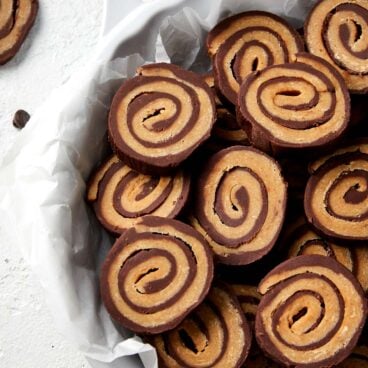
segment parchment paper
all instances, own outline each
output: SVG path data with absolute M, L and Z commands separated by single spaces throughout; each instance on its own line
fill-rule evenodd
M 170 61 L 199 72 L 208 71 L 209 61 L 203 46 L 207 32 L 223 17 L 246 10 L 259 9 L 271 11 L 286 17 L 296 26 L 300 26 L 307 11 L 315 2 L 308 0 L 250 0 L 246 1 L 226 0 L 158 0 L 141 6 L 101 40 L 94 56 L 82 71 L 72 76 L 66 84 L 53 92 L 45 103 L 31 119 L 8 154 L 2 160 L 0 172 L 0 214 L 9 219 L 9 231 L 16 233 L 18 245 L 43 286 L 48 304 L 54 316 L 58 328 L 81 349 L 94 368 L 137 367 L 157 367 L 155 350 L 130 333 L 116 326 L 110 319 L 101 303 L 98 290 L 98 272 L 100 264 L 112 243 L 111 239 L 97 222 L 93 214 L 84 201 L 86 182 L 92 170 L 103 157 L 107 148 L 106 131 L 107 114 L 112 96 L 124 79 L 132 76 L 139 65 L 156 61 Z

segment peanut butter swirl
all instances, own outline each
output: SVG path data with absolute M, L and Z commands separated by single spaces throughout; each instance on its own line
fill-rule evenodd
M 315 255 L 304 255 L 289 260 L 279 265 L 262 280 L 259 286 L 259 291 L 263 296 L 258 308 L 256 318 L 256 334 L 257 340 L 262 349 L 274 359 L 284 365 L 303 368 L 331 367 L 341 362 L 351 353 L 359 338 L 365 322 L 367 311 L 367 302 L 360 284 L 347 269 L 330 257 Z
M 230 264 L 247 264 L 253 262 L 268 253 L 273 246 L 278 236 L 284 217 L 286 198 L 286 186 L 277 163 L 264 153 L 250 147 L 234 146 L 218 152 L 209 161 L 199 179 L 196 192 L 196 203 L 193 217 L 191 219 L 192 225 L 206 237 L 219 262 Z
M 28 33 L 34 23 L 38 10 L 38 0 L 0 0 L 0 64 L 4 64 L 10 60 L 17 53 Z
M 275 147 L 294 148 L 318 147 L 336 140 L 346 130 L 350 116 L 350 100 L 348 91 L 344 82 L 336 70 L 323 59 L 304 53 L 299 53 L 294 62 L 268 67 L 260 72 L 253 74 L 245 80 L 241 87 L 238 100 L 241 114 L 245 120 L 240 122 L 247 132 L 252 143 L 259 144 L 254 137 L 260 137 Z
M 186 367 L 190 368 L 209 367 L 215 368 L 232 367 L 236 368 L 241 367 L 248 354 L 251 342 L 251 333 L 248 324 L 236 299 L 224 286 L 214 285 L 205 301 L 177 327 L 172 331 L 153 337 L 151 342 L 157 350 L 161 367 L 172 368 Z
M 118 235 L 134 225 L 143 215 L 152 215 L 170 218 L 174 218 L 181 212 L 187 201 L 189 193 L 190 183 L 190 177 L 181 170 L 178 170 L 170 176 L 152 176 L 141 174 L 133 170 L 118 159 L 117 155 L 113 155 L 103 164 L 99 167 L 92 177 L 89 183 L 87 198 L 94 206 L 96 215 L 103 226 L 109 231 Z
M 305 38 L 309 51 L 313 54 L 322 57 L 334 66 L 338 70 L 345 80 L 350 91 L 354 93 L 364 93 L 368 92 L 368 3 L 364 0 L 324 0 L 318 2 L 312 10 L 305 24 Z
M 257 11 L 249 11 L 228 18 L 218 24 L 208 35 L 207 44 L 210 56 L 213 56 L 213 62 L 216 84 L 222 93 L 232 104 L 236 104 L 240 85 L 245 78 L 253 72 L 261 70 L 270 65 L 289 62 L 295 54 L 304 50 L 303 43 L 298 33 L 284 20 L 276 15 L 267 12 Z
M 132 331 L 150 334 L 163 332 L 174 328 L 198 305 L 203 301 L 209 290 L 213 276 L 213 262 L 211 252 L 204 238 L 195 230 L 179 221 L 152 216 L 145 216 L 137 222 L 134 228 L 130 228 L 119 237 L 110 251 L 103 265 L 100 286 L 102 298 L 107 309 L 113 318 Z
M 155 173 L 163 173 L 183 162 L 202 142 L 209 138 L 216 116 L 214 98 L 210 89 L 200 76 L 174 65 L 162 63 L 145 65 L 137 71 L 139 75 L 125 82 L 114 96 L 109 117 L 109 137 L 115 151 L 119 158 L 138 171 L 150 174 Z
M 288 256 L 289 258 L 301 255 L 311 255 L 313 254 L 331 257 L 343 265 L 350 271 L 351 271 L 360 283 L 366 294 L 368 291 L 368 270 L 365 268 L 368 261 L 368 248 L 366 244 L 339 244 L 316 233 L 303 217 L 288 226 L 289 232 L 288 236 L 286 237 L 285 244 L 288 248 Z
M 339 149 L 333 154 L 319 160 L 311 166 L 314 171 L 307 184 L 304 200 L 304 207 L 308 220 L 325 234 L 332 237 L 353 240 L 368 240 L 368 147 L 367 140 Z

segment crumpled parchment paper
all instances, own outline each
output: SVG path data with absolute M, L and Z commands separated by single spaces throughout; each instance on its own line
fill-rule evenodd
M 284 16 L 296 26 L 301 26 L 306 13 L 315 1 L 308 0 L 250 0 L 246 1 L 226 0 L 158 0 L 143 5 L 127 17 L 102 39 L 93 57 L 83 70 L 75 74 L 60 88 L 54 91 L 31 119 L 1 163 L 0 172 L 0 214 L 9 218 L 9 231 L 16 234 L 18 245 L 43 286 L 48 304 L 54 316 L 57 326 L 86 356 L 94 368 L 131 367 L 157 368 L 157 361 L 154 349 L 112 322 L 102 304 L 98 293 L 98 275 L 99 267 L 113 241 L 97 222 L 91 210 L 85 203 L 86 182 L 92 170 L 103 157 L 107 147 L 106 130 L 109 105 L 114 92 L 127 77 L 133 76 L 136 68 L 142 64 L 157 61 L 169 61 L 199 72 L 208 71 L 209 60 L 203 46 L 207 32 L 222 18 L 242 11 L 254 9 L 267 10 Z

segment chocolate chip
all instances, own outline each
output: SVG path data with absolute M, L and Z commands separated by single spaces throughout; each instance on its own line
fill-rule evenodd
M 30 118 L 30 114 L 27 112 L 23 110 L 19 110 L 14 114 L 13 123 L 14 127 L 18 128 L 19 129 L 23 129 Z

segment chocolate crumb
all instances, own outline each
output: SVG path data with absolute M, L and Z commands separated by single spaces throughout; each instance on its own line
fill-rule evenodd
M 30 114 L 24 110 L 19 110 L 14 114 L 13 123 L 14 127 L 18 128 L 19 129 L 23 129 L 29 120 L 30 118 Z

